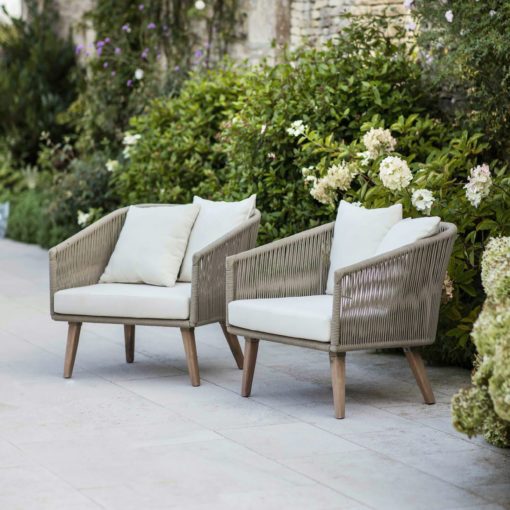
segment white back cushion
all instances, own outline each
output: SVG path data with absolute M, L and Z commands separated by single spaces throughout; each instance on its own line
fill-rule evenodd
M 326 294 L 333 294 L 334 288 L 334 274 L 336 270 L 359 262 L 374 256 L 379 245 L 384 237 L 393 226 L 402 219 L 402 204 L 397 204 L 387 208 L 366 209 L 341 200 L 336 219 L 330 259 L 330 265 L 326 290 Z
M 256 195 L 253 195 L 246 199 L 238 202 L 225 202 L 221 201 L 217 202 L 206 200 L 196 196 L 194 197 L 193 204 L 200 205 L 200 212 L 194 225 L 191 233 L 179 276 L 179 280 L 189 282 L 192 276 L 192 260 L 195 253 L 223 236 L 233 229 L 241 224 L 249 218 L 255 209 Z
M 175 284 L 188 241 L 192 226 L 195 221 L 200 209 L 198 205 L 190 204 L 188 205 L 141 207 L 131 206 L 128 211 L 125 222 L 110 260 L 100 280 L 101 283 L 145 283 L 155 285 L 171 287 Z
M 408 218 L 401 220 L 392 227 L 385 236 L 379 245 L 376 251 L 376 255 L 382 254 L 415 242 L 420 239 L 429 237 L 438 233 L 439 229 L 440 217 L 423 217 L 414 219 Z

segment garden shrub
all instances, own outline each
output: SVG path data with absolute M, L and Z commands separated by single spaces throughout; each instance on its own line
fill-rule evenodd
M 487 298 L 482 311 L 475 324 L 472 337 L 479 354 L 477 367 L 472 378 L 472 386 L 459 392 L 452 400 L 453 422 L 456 428 L 470 437 L 482 433 L 488 442 L 501 447 L 510 447 L 510 237 L 491 238 L 483 255 L 482 264 L 482 279 Z
M 19 168 L 36 162 L 40 135 L 45 131 L 50 133 L 53 138 L 58 139 L 70 128 L 59 123 L 58 116 L 67 109 L 76 96 L 78 76 L 73 46 L 70 39 L 62 39 L 57 33 L 58 13 L 51 0 L 43 2 L 39 9 L 35 0 L 25 2 L 28 11 L 26 19 L 10 18 L 8 22 L 0 22 L 0 136 L 5 142 L 12 155 L 13 165 Z
M 178 96 L 154 100 L 149 106 L 146 114 L 133 118 L 131 122 L 131 137 L 127 135 L 122 165 L 114 171 L 116 190 L 124 203 L 155 202 L 165 202 L 182 203 L 191 201 L 198 186 L 207 197 L 219 189 L 220 182 L 224 182 L 223 169 L 225 165 L 225 155 L 220 151 L 214 150 L 220 126 L 230 116 L 235 108 L 242 107 L 235 102 L 239 96 L 244 95 L 244 74 L 230 66 L 202 73 L 195 73 L 184 84 Z
M 508 91 L 510 80 L 510 40 L 508 36 L 510 13 L 510 3 L 505 0 L 480 1 L 476 0 L 415 0 L 411 3 L 411 13 L 418 23 L 418 42 L 422 52 L 423 62 L 426 67 L 424 77 L 439 84 L 449 101 L 448 109 L 457 114 L 457 120 L 462 124 L 480 129 L 489 136 L 492 147 L 500 158 L 510 161 L 510 133 L 509 122 L 510 98 Z

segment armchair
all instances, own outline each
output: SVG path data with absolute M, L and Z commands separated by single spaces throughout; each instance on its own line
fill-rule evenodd
M 456 235 L 456 226 L 442 222 L 438 234 L 336 271 L 333 296 L 325 294 L 334 224 L 330 223 L 227 258 L 227 329 L 231 334 L 246 336 L 245 359 L 241 394 L 246 397 L 250 396 L 260 339 L 320 350 L 329 353 L 336 419 L 345 417 L 345 352 L 355 350 L 373 348 L 403 348 L 426 403 L 434 404 L 434 396 L 420 355 L 414 348 L 433 343 L 435 339 L 443 281 Z
M 182 335 L 191 382 L 194 387 L 200 385 L 200 379 L 194 331 L 195 327 L 219 321 L 239 369 L 243 367 L 243 354 L 236 336 L 228 332 L 225 325 L 225 260 L 227 256 L 255 247 L 261 213 L 257 211 L 244 223 L 193 255 L 192 279 L 190 283 L 177 283 L 175 287 L 157 287 L 141 284 L 97 284 L 114 249 L 129 208 L 123 208 L 111 213 L 50 250 L 50 297 L 51 317 L 57 321 L 65 321 L 69 323 L 64 369 L 64 378 L 71 378 L 77 350 L 82 322 L 124 324 L 126 359 L 128 363 L 134 362 L 135 325 L 145 325 L 179 327 Z

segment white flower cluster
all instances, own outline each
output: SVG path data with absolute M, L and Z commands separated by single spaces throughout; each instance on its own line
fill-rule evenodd
M 285 129 L 289 135 L 297 137 L 303 135 L 305 132 L 307 127 L 306 126 L 303 121 L 304 120 L 297 120 L 293 122 L 289 128 Z
M 80 227 L 85 227 L 88 223 L 90 219 L 90 212 L 86 213 L 80 210 L 79 210 L 77 214 L 77 222 Z
M 388 156 L 380 163 L 379 175 L 384 186 L 391 190 L 397 191 L 407 187 L 412 179 L 412 174 L 406 161 L 396 156 Z
M 363 142 L 367 150 L 367 153 L 360 153 L 366 156 L 363 157 L 374 159 L 383 154 L 394 150 L 396 146 L 396 141 L 391 134 L 390 130 L 381 128 L 371 128 L 363 137 Z
M 463 187 L 466 189 L 466 196 L 469 201 L 474 207 L 478 207 L 482 199 L 489 194 L 492 183 L 492 179 L 489 167 L 487 164 L 483 164 L 471 169 L 467 184 Z
M 427 189 L 418 189 L 413 192 L 411 198 L 412 204 L 417 210 L 429 215 L 432 207 L 435 200 L 431 191 Z
M 337 190 L 346 191 L 350 186 L 353 179 L 358 173 L 358 169 L 353 165 L 342 161 L 329 167 L 325 176 L 321 178 L 317 178 L 311 174 L 311 167 L 305 168 L 302 171 L 306 181 L 312 183 L 310 193 L 313 198 L 324 204 L 333 204 Z
M 133 146 L 135 146 L 141 137 L 141 135 L 139 134 L 133 134 L 129 132 L 127 132 L 124 137 L 123 139 L 123 143 L 124 147 L 123 154 L 125 158 L 129 158 L 130 156 L 130 152 Z
M 510 298 L 510 237 L 498 237 L 490 239 L 486 246 L 482 259 L 481 268 L 482 266 L 481 276 L 484 289 L 488 296 L 497 300 L 505 298 Z
M 113 160 L 111 159 L 107 161 L 105 165 L 107 170 L 110 172 L 114 172 L 119 166 L 119 162 L 117 160 Z

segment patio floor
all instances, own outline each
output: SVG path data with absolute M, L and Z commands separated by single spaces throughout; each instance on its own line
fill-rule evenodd
M 0 509 L 78 510 L 107 508 L 127 510 L 170 509 L 202 510 L 286 509 L 301 510 L 419 509 L 434 510 L 473 509 L 496 510 L 510 507 L 510 452 L 493 448 L 480 439 L 470 440 L 454 431 L 450 423 L 449 402 L 454 391 L 469 382 L 469 371 L 453 368 L 428 368 L 438 404 L 425 407 L 404 356 L 357 353 L 347 356 L 347 419 L 334 420 L 328 361 L 326 354 L 262 342 L 251 399 L 239 397 L 241 376 L 217 324 L 196 330 L 202 385 L 197 388 L 190 387 L 179 330 L 173 329 L 138 327 L 134 365 L 125 364 L 122 327 L 84 324 L 72 381 L 61 378 L 67 324 L 52 322 L 49 316 L 47 252 L 36 247 L 0 240 Z

